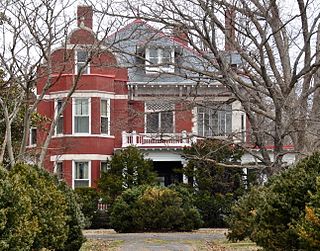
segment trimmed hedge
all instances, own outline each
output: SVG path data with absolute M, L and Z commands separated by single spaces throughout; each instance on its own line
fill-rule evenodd
M 192 206 L 188 192 L 184 189 L 183 193 L 173 189 L 161 187 L 142 186 L 135 188 L 126 190 L 122 195 L 117 198 L 111 210 L 111 223 L 113 228 L 118 232 L 160 231 L 190 231 L 199 228 L 201 224 L 201 220 L 200 215 L 196 208 Z

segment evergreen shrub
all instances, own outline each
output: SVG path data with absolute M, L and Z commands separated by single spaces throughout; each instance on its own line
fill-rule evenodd
M 0 168 L 0 250 L 39 250 L 43 248 L 51 250 L 79 250 L 84 240 L 81 230 L 80 218 L 81 214 L 75 215 L 76 211 L 70 208 L 78 206 L 76 202 L 72 200 L 73 192 L 65 185 L 63 189 L 56 178 L 45 171 L 36 167 L 25 164 L 16 164 L 9 172 L 1 167 Z M 80 232 L 73 234 L 73 229 L 79 226 Z M 77 241 L 79 245 L 72 245 Z
M 111 210 L 111 223 L 113 228 L 118 232 L 129 232 L 152 231 L 190 231 L 199 228 L 201 223 L 200 215 L 196 208 L 192 206 L 190 199 L 189 201 L 190 196 L 187 191 L 179 192 L 177 189 L 171 188 L 144 186 L 126 190 L 122 195 L 117 198 Z
M 312 238 L 319 235 L 319 228 L 315 220 L 319 215 L 319 204 L 315 203 L 314 199 L 317 194 L 317 179 L 320 175 L 320 153 L 314 153 L 313 155 L 300 161 L 295 165 L 280 173 L 271 177 L 265 186 L 254 188 L 247 194 L 242 197 L 234 206 L 228 220 L 230 225 L 230 231 L 227 237 L 231 240 L 242 240 L 247 237 L 266 250 L 319 250 L 317 249 L 312 249 Z M 312 232 L 313 237 L 309 237 Z

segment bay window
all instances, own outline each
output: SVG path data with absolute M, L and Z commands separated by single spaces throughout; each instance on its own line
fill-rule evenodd
M 232 131 L 232 109 L 231 105 L 224 104 L 222 105 L 207 105 L 203 107 L 197 107 L 197 121 L 198 135 L 203 137 L 224 136 L 230 134 Z

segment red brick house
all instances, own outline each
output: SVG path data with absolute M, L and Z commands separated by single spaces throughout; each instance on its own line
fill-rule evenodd
M 199 56 L 190 49 L 179 33 L 168 35 L 158 31 L 144 22 L 136 20 L 103 41 L 98 41 L 92 31 L 93 12 L 91 7 L 79 6 L 77 11 L 78 27 L 69 34 L 67 46 L 58 48 L 50 55 L 53 63 L 51 78 L 54 84 L 47 92 L 37 109 L 40 115 L 53 119 L 66 99 L 71 88 L 76 84 L 75 90 L 69 99 L 65 108 L 58 120 L 48 151 L 44 166 L 49 170 L 64 178 L 72 187 L 87 186 L 95 186 L 106 161 L 117 150 L 133 144 L 144 151 L 147 157 L 153 160 L 161 184 L 167 185 L 176 181 L 187 182 L 187 178 L 175 170 L 180 168 L 187 162 L 181 156 L 182 148 L 203 137 L 227 137 L 243 142 L 247 141 L 246 118 L 239 101 L 235 100 L 232 94 L 219 82 L 199 83 L 194 76 L 190 78 L 181 76 L 187 76 L 179 66 L 185 64 L 201 66 Z M 50 124 L 38 131 L 37 138 L 38 146 L 42 145 Z M 40 67 L 39 76 L 44 75 L 37 84 L 38 94 L 42 92 L 46 79 L 45 72 Z M 247 162 L 252 162 L 252 157 L 244 156 Z

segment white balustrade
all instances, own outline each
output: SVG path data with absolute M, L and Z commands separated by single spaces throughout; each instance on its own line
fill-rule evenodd
M 143 147 L 141 146 L 152 147 L 179 147 L 190 146 L 191 144 L 195 139 L 191 134 L 188 134 L 185 130 L 180 133 L 168 133 L 150 134 L 138 133 L 135 131 L 130 132 L 132 133 L 128 133 L 124 131 L 122 133 L 122 147 L 126 147 L 132 145 L 138 146 Z

